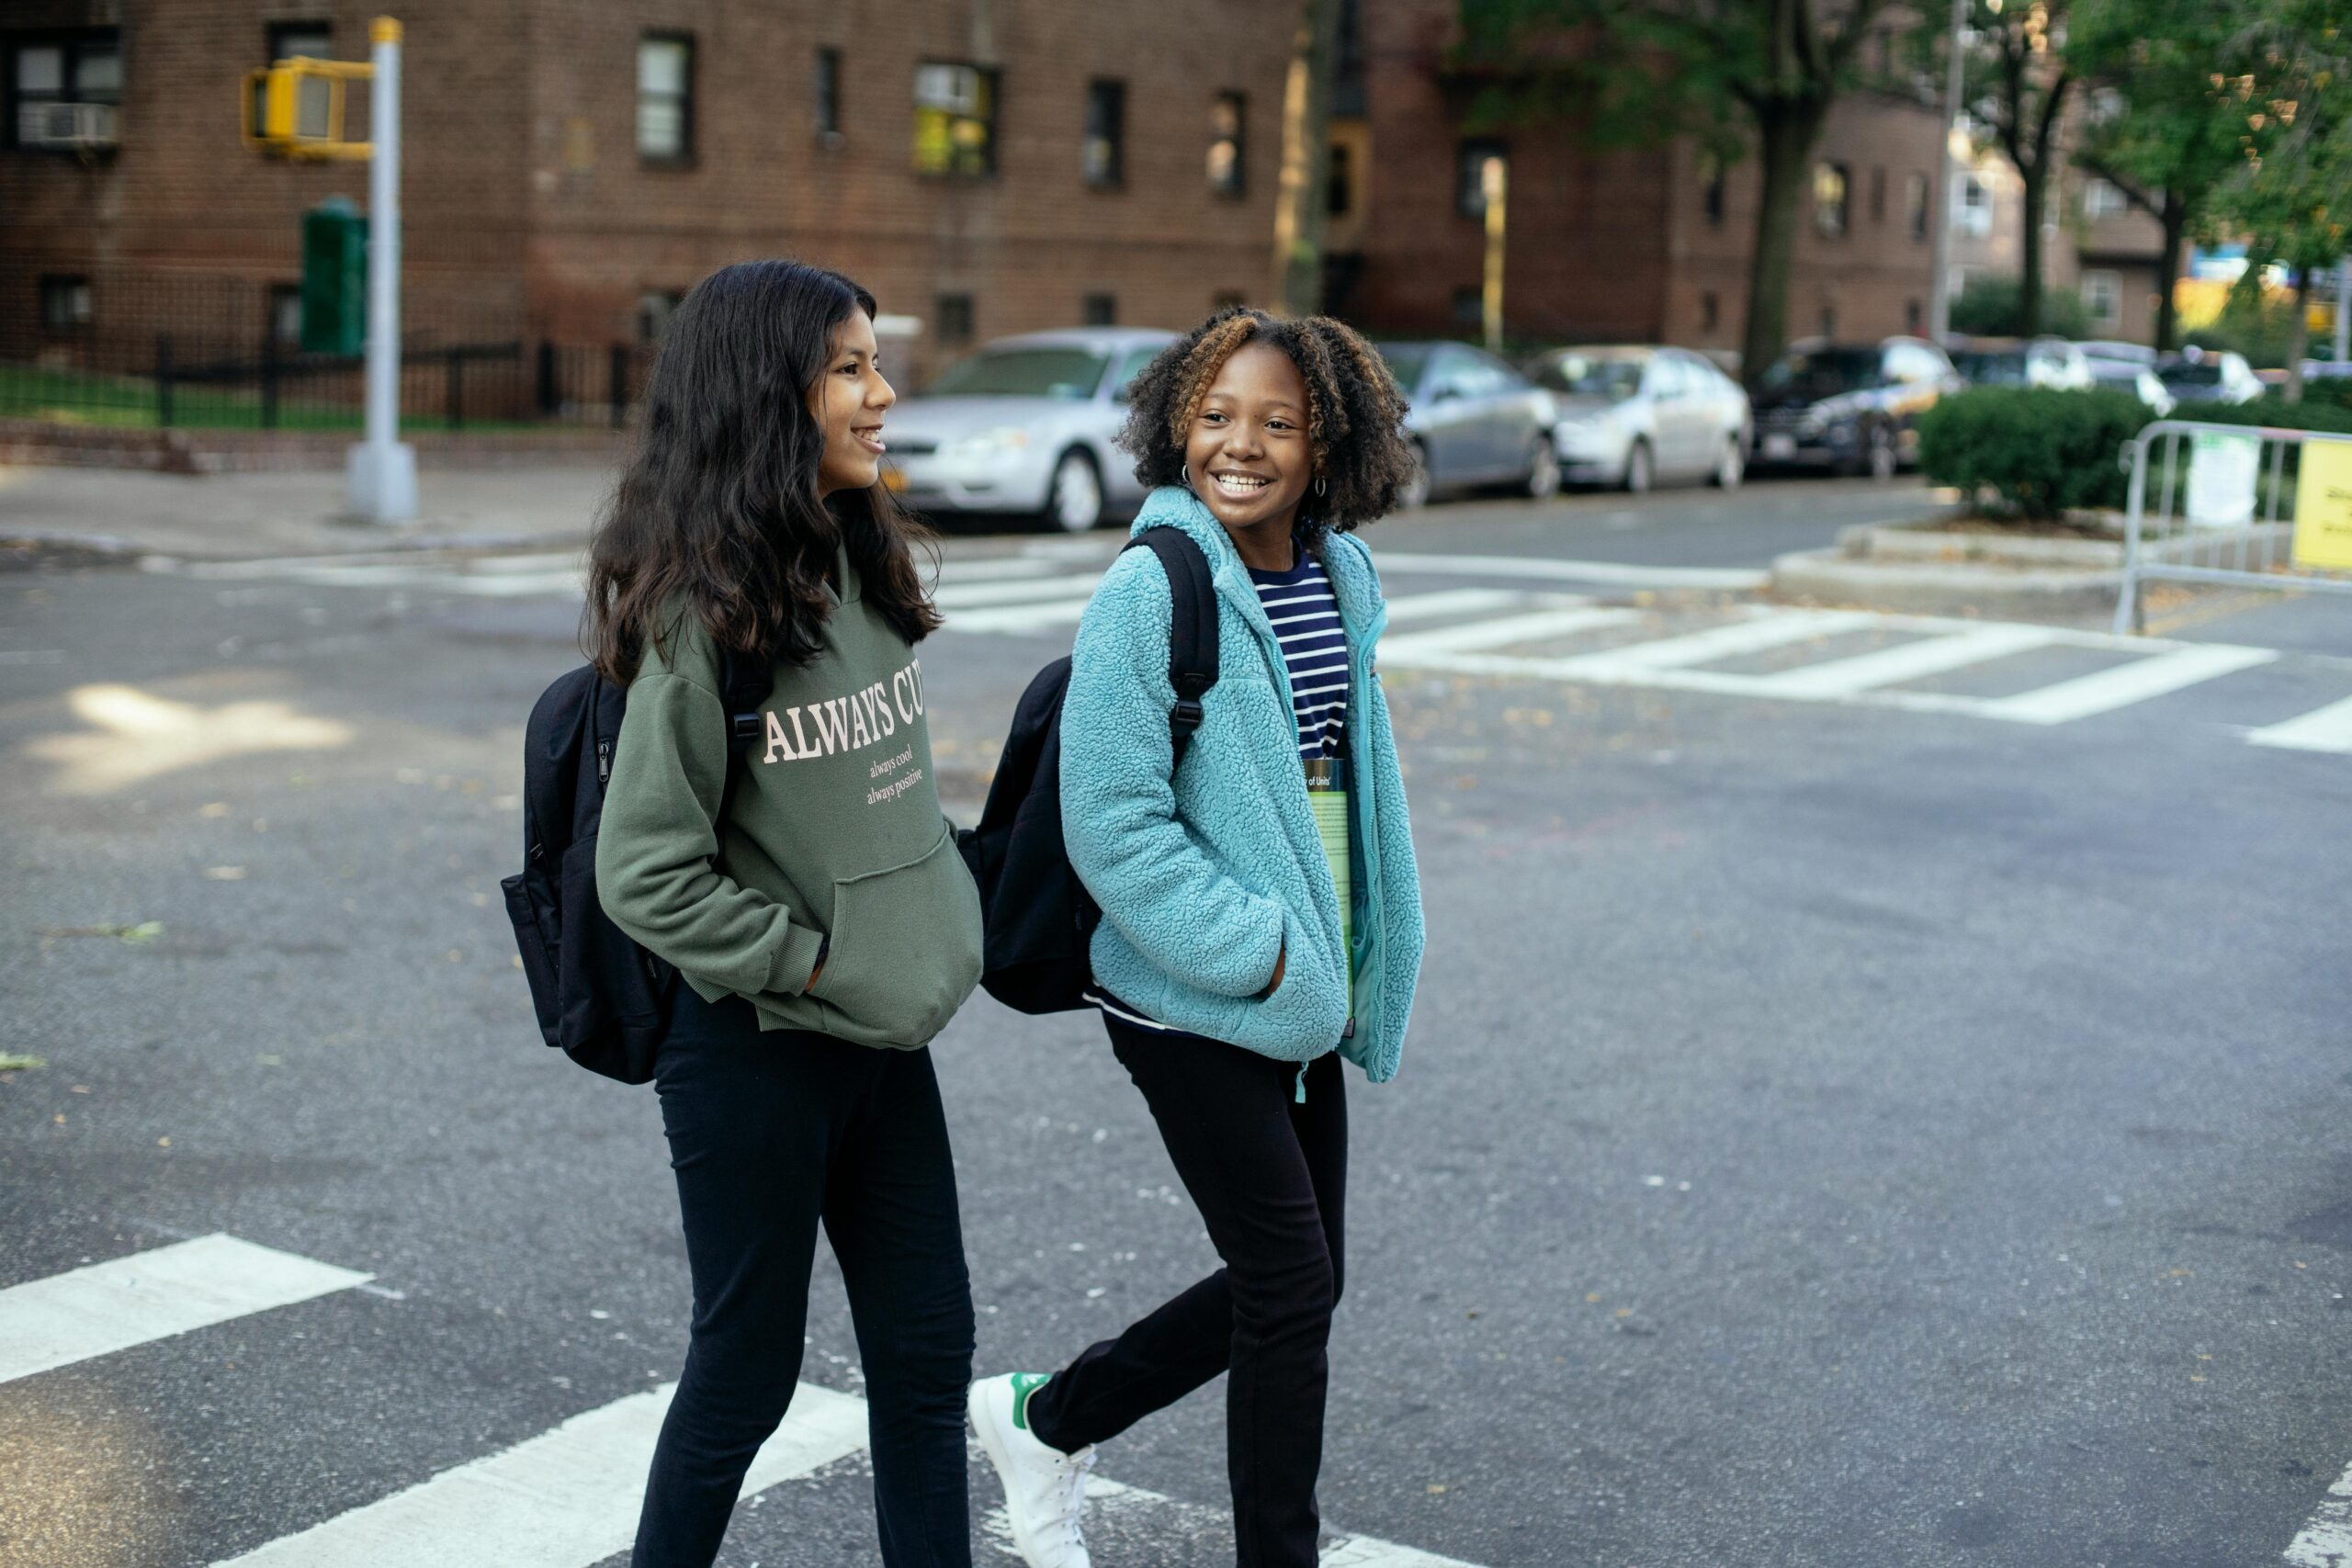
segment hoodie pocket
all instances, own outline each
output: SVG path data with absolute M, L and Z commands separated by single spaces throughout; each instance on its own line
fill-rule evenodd
M 924 1044 L 944 1027 L 978 984 L 981 968 L 981 913 L 975 882 L 944 822 L 940 837 L 923 856 L 903 865 L 834 882 L 827 957 L 811 994 L 840 1015 L 855 1038 L 908 1047 Z

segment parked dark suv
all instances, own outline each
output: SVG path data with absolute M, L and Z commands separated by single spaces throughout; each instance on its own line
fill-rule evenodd
M 1820 467 L 1883 479 L 1917 457 L 1916 417 L 1942 396 L 1965 385 L 1943 352 L 1923 339 L 1898 335 L 1873 344 L 1838 344 L 1811 340 L 1793 344 L 1766 370 L 1754 393 L 1754 464 L 1765 467 Z

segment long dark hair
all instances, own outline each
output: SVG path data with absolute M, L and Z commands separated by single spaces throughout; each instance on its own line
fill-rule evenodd
M 825 583 L 838 547 L 844 543 L 867 600 L 911 645 L 941 625 L 914 562 L 912 545 L 928 539 L 880 485 L 820 500 L 818 482 L 825 431 L 808 405 L 834 353 L 835 333 L 857 310 L 876 314 L 875 298 L 841 274 L 796 262 L 768 260 L 729 265 L 706 277 L 673 313 L 653 373 L 638 444 L 592 539 L 582 645 L 603 677 L 625 684 L 682 610 L 697 617 L 718 646 L 799 665 L 815 655 L 831 606 Z

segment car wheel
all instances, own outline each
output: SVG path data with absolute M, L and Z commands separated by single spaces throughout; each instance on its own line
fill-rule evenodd
M 1736 435 L 1726 440 L 1713 475 L 1713 481 L 1717 487 L 1727 491 L 1737 489 L 1744 480 L 1746 462 L 1745 446 L 1739 438 Z
M 1091 457 L 1080 450 L 1065 453 L 1056 466 L 1049 488 L 1046 515 L 1049 522 L 1061 531 L 1072 534 L 1086 534 L 1100 525 L 1104 513 L 1104 496 L 1101 477 Z
M 1530 455 L 1530 470 L 1524 491 L 1532 499 L 1547 499 L 1558 493 L 1562 484 L 1562 472 L 1556 450 L 1548 437 L 1539 436 L 1533 444 Z
M 1427 448 L 1417 439 L 1410 442 L 1412 463 L 1410 471 L 1399 487 L 1396 501 L 1398 510 L 1415 510 L 1427 504 L 1431 491 L 1431 480 L 1429 469 Z
M 1868 435 L 1865 464 L 1867 474 L 1874 480 L 1883 481 L 1894 478 L 1898 465 L 1898 454 L 1893 431 L 1884 423 L 1871 425 Z
M 1630 493 L 1640 494 L 1648 492 L 1653 487 L 1655 476 L 1653 460 L 1648 444 L 1645 441 L 1637 441 L 1629 448 L 1623 480 L 1623 489 Z

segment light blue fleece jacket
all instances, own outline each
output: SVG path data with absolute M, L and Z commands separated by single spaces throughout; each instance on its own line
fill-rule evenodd
M 1220 675 L 1204 701 L 1204 717 L 1171 780 L 1170 586 L 1158 558 L 1146 549 L 1122 553 L 1099 583 L 1079 627 L 1061 723 L 1061 804 L 1070 863 L 1104 911 L 1090 952 L 1097 982 L 1157 1021 L 1285 1061 L 1307 1062 L 1336 1047 L 1379 1083 L 1396 1073 L 1424 940 L 1418 873 L 1388 712 L 1372 661 L 1386 612 L 1368 548 L 1351 535 L 1329 535 L 1321 551 L 1350 643 L 1349 736 L 1355 963 L 1351 995 L 1334 883 L 1306 791 L 1287 670 L 1275 635 L 1235 547 L 1204 503 L 1187 489 L 1163 486 L 1149 494 L 1133 529 L 1174 525 L 1194 538 L 1208 558 L 1218 601 Z M 1271 998 L 1256 1000 L 1286 946 L 1285 977 Z

